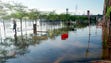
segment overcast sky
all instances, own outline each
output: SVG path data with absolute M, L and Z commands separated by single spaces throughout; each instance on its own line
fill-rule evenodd
M 12 1 L 16 2 L 21 3 L 24 5 L 28 6 L 30 8 L 37 8 L 38 10 L 45 11 L 53 11 L 54 9 L 57 13 L 61 13 L 66 11 L 65 10 L 67 7 L 69 10 L 69 12 L 73 12 L 72 15 L 73 13 L 78 14 L 86 14 L 88 9 L 89 11 L 90 9 L 91 14 L 102 14 L 103 12 L 103 8 L 104 0 L 2 0 L 4 1 L 8 1 L 6 2 L 11 1 Z

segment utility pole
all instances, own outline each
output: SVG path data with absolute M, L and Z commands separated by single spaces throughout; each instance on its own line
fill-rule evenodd
M 88 46 L 86 50 L 86 59 L 88 56 L 90 43 L 90 35 L 91 37 L 90 30 L 90 12 L 91 11 L 87 10 L 87 14 L 89 25 L 89 33 L 88 42 Z
M 66 14 L 68 14 L 68 10 L 70 9 L 66 8 Z
M 66 22 L 69 27 L 69 23 L 70 23 L 68 20 L 68 14 L 69 10 L 70 9 L 66 8 Z
M 68 22 L 68 13 L 69 9 L 67 7 L 66 9 L 66 19 Z
M 91 11 L 87 10 L 87 13 L 89 25 L 89 36 L 90 34 L 90 12 Z

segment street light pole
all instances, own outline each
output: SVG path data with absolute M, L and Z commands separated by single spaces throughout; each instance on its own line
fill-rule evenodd
M 88 46 L 86 50 L 86 59 L 88 56 L 90 44 L 90 35 L 91 37 L 90 30 L 90 12 L 91 11 L 87 10 L 87 14 L 89 25 L 89 33 L 88 42 Z
M 90 12 L 91 11 L 87 10 L 87 13 L 89 25 L 89 36 L 90 34 Z
M 67 7 L 66 10 L 66 25 L 67 23 L 68 27 L 70 22 L 68 22 L 68 13 L 69 9 Z

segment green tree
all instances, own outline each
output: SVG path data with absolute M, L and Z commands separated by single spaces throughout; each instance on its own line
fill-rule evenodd
M 21 37 L 23 35 L 22 30 L 22 23 L 23 17 L 25 17 L 27 15 L 26 10 L 28 8 L 20 3 L 15 3 L 14 7 L 13 5 L 14 12 L 12 14 L 11 12 L 11 17 L 16 18 L 14 19 L 19 19 L 20 21 L 21 33 Z
M 67 14 L 61 14 L 60 13 L 59 18 L 61 21 L 66 21 L 67 20 L 66 15 Z
M 8 12 L 7 8 L 6 3 L 5 3 L 1 1 L 0 2 L 0 19 L 2 19 L 4 30 L 4 36 L 6 36 L 6 34 L 5 23 L 4 21 L 6 21 L 4 20 L 9 18 L 8 13 Z
M 35 20 L 35 24 L 33 23 L 33 26 L 35 26 L 33 30 L 34 30 L 34 34 L 36 34 L 37 29 L 36 31 L 37 21 L 37 19 L 41 18 L 40 17 L 40 11 L 39 11 L 36 9 L 31 9 L 29 13 L 28 12 L 29 19 L 33 20 L 34 23 Z
M 48 16 L 48 20 L 52 20 L 53 21 L 58 19 L 58 15 L 54 12 L 56 11 L 51 11 L 53 12 L 49 12 Z
M 29 13 L 28 14 L 29 19 L 34 20 L 36 23 L 37 19 L 39 19 L 40 15 L 40 11 L 39 11 L 36 9 L 31 9 Z

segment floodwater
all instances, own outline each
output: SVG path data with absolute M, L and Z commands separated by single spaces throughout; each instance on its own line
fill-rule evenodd
M 12 30 L 11 32 L 12 28 L 11 26 L 9 29 L 6 27 L 6 32 L 5 34 L 1 34 L 0 54 L 0 62 L 3 63 L 89 63 L 90 61 L 97 60 L 101 60 L 102 58 L 102 29 L 95 26 L 90 26 L 90 32 L 88 26 L 79 28 L 80 27 L 74 27 L 68 28 L 64 26 L 61 26 L 61 24 L 55 25 L 42 25 L 43 28 L 38 29 L 38 30 L 47 31 L 45 32 L 37 32 L 37 35 L 34 35 L 30 24 L 27 23 L 27 30 L 24 30 L 23 33 L 24 34 L 22 38 L 21 38 L 19 29 L 18 28 L 17 34 L 17 38 L 15 39 L 14 33 Z M 69 35 L 64 39 L 64 37 L 61 37 L 65 34 Z M 38 25 L 38 28 L 41 27 L 41 26 Z M 3 33 L 4 31 L 2 30 L 1 32 Z

